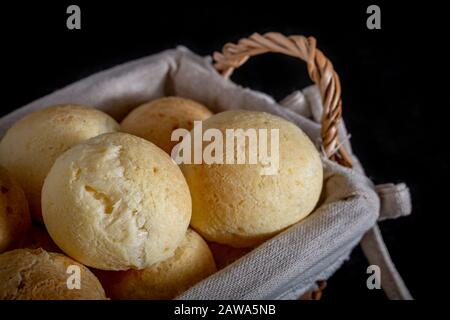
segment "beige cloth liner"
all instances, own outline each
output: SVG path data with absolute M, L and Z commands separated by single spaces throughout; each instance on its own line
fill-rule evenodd
M 408 188 L 403 184 L 395 185 L 391 184 L 375 187 L 366 176 L 355 158 L 355 169 L 348 169 L 324 159 L 324 188 L 321 202 L 313 213 L 307 218 L 266 242 L 245 256 L 224 269 L 199 283 L 181 295 L 179 299 L 295 299 L 314 286 L 315 281 L 329 278 L 348 257 L 350 253 L 367 231 L 376 224 L 377 218 L 392 218 L 409 214 L 411 210 Z M 306 132 L 316 145 L 320 146 L 320 130 L 321 100 L 317 88 L 313 86 L 295 92 L 279 103 L 269 96 L 237 85 L 220 77 L 211 65 L 211 59 L 199 57 L 183 47 L 174 49 L 127 63 L 93 75 L 37 100 L 3 117 L 0 121 L 0 137 L 16 121 L 29 112 L 55 104 L 74 103 L 95 107 L 120 120 L 133 108 L 144 102 L 164 96 L 173 95 L 194 99 L 206 105 L 215 112 L 230 109 L 245 109 L 269 112 L 294 122 Z M 372 237 L 373 229 L 366 238 L 365 252 L 370 258 L 370 252 L 376 252 L 374 261 L 380 264 L 383 288 L 396 292 L 387 296 L 391 298 L 411 298 L 395 270 L 385 247 L 381 246 L 379 233 Z M 351 150 L 342 122 L 343 142 Z

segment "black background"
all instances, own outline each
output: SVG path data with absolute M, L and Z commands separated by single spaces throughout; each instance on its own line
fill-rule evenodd
M 19 2 L 0 6 L 2 64 L 1 75 L 3 79 L 0 111 L 3 115 L 33 100 L 84 77 L 114 65 L 180 45 L 186 46 L 198 54 L 208 55 L 229 41 L 235 41 L 254 32 L 278 31 L 287 34 L 312 35 L 318 39 L 318 46 L 331 60 L 340 76 L 343 90 L 344 115 L 356 153 L 375 183 L 406 182 L 411 189 L 414 207 L 412 216 L 395 221 L 383 222 L 381 228 L 394 260 L 415 298 L 435 298 L 434 286 L 441 282 L 440 275 L 446 271 L 442 255 L 434 255 L 435 249 L 444 242 L 445 234 L 440 229 L 449 210 L 444 205 L 450 157 L 446 138 L 449 125 L 446 110 L 449 106 L 448 67 L 445 57 L 445 43 L 448 39 L 446 11 L 436 4 L 415 2 L 398 3 L 397 7 L 378 1 L 343 4 L 303 1 L 262 3 L 224 2 L 188 3 L 180 4 L 170 1 L 123 1 L 115 3 L 79 1 L 44 3 Z M 233 81 L 270 94 L 278 99 L 309 84 L 304 64 L 292 58 L 271 54 L 251 60 L 232 76 Z M 351 258 L 330 280 L 324 295 L 325 300 L 385 299 L 382 292 L 365 288 L 367 262 L 357 248 Z M 366 9 L 369 4 L 378 4 L 381 8 L 382 30 L 366 29 Z M 66 29 L 66 9 L 69 4 L 80 4 L 82 30 Z

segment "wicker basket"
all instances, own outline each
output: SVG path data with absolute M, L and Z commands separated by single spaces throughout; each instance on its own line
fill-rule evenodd
M 305 293 L 315 281 L 319 281 L 316 289 L 306 294 L 302 298 L 318 299 L 325 284 L 322 280 L 330 276 L 343 261 L 368 229 L 373 228 L 363 238 L 362 247 L 371 264 L 378 264 L 383 271 L 382 285 L 390 299 L 409 299 L 410 295 L 391 261 L 375 223 L 378 216 L 389 218 L 409 214 L 410 206 L 399 207 L 394 200 L 406 198 L 398 204 L 408 204 L 409 193 L 399 185 L 386 185 L 375 187 L 364 174 L 356 158 L 352 155 L 349 141 L 345 139 L 345 128 L 341 120 L 342 108 L 340 82 L 332 64 L 316 46 L 315 38 L 299 36 L 284 36 L 276 32 L 263 35 L 255 34 L 234 44 L 225 44 L 222 53 L 213 54 L 215 68 L 222 76 L 218 75 L 208 59 L 204 59 L 183 48 L 170 50 L 121 65 L 88 77 L 33 102 L 7 115 L 0 120 L 0 136 L 14 123 L 28 113 L 54 104 L 71 103 L 90 105 L 106 112 L 119 120 L 133 107 L 153 99 L 169 94 L 180 95 L 203 103 L 217 112 L 225 110 L 228 96 L 239 96 L 235 108 L 245 108 L 247 102 L 254 105 L 254 110 L 272 112 L 282 117 L 291 118 L 298 125 L 306 119 L 297 114 L 288 112 L 272 98 L 257 92 L 240 88 L 224 78 L 228 78 L 234 70 L 247 61 L 249 57 L 268 52 L 280 53 L 299 58 L 307 63 L 308 73 L 320 92 L 323 108 L 320 131 L 322 152 L 327 163 L 344 181 L 346 176 L 357 176 L 359 180 L 350 181 L 349 185 L 355 188 L 355 202 L 359 202 L 358 210 L 349 213 L 347 205 L 353 200 L 342 199 L 340 208 L 328 214 L 325 209 L 315 214 L 258 247 L 238 261 L 201 282 L 183 294 L 180 298 L 207 298 L 211 296 L 219 298 L 271 298 L 267 291 L 272 289 L 275 282 L 279 287 L 272 297 L 281 298 L 291 298 Z M 253 272 L 255 279 L 245 279 L 245 285 L 225 291 L 213 289 L 233 282 L 244 268 L 252 274 L 252 263 L 258 260 L 263 267 L 276 269 L 279 274 L 269 274 L 263 279 Z M 285 269 L 277 269 L 277 265 L 266 266 L 264 259 L 266 254 L 288 259 L 292 256 L 291 247 L 280 250 L 273 244 L 291 244 L 299 250 L 306 249 L 310 252 L 324 250 L 305 263 L 303 252 L 294 250 L 296 257 Z M 329 230 L 327 225 L 339 222 L 342 233 Z M 292 286 L 288 277 L 301 282 L 297 287 Z M 319 241 L 312 241 L 312 246 L 307 244 L 314 236 L 321 237 Z M 265 281 L 264 287 L 257 287 L 258 280 Z M 365 191 L 366 198 L 357 193 L 358 189 Z M 208 92 L 202 86 L 213 85 Z M 318 264 L 320 272 L 311 271 Z M 241 294 L 243 290 L 248 290 L 249 294 Z M 290 287 L 284 292 L 286 283 Z M 324 220 L 329 224 L 321 225 Z M 334 238 L 337 243 L 330 243 Z M 346 169 L 353 166 L 355 170 Z
M 329 159 L 347 167 L 352 167 L 352 158 L 346 148 L 350 144 L 339 141 L 339 137 L 344 135 L 339 132 L 344 126 L 339 126 L 342 116 L 342 105 L 340 80 L 330 61 L 316 46 L 316 40 L 313 36 L 308 38 L 299 35 L 287 36 L 272 32 L 261 35 L 256 33 L 247 38 L 242 38 L 237 44 L 228 43 L 223 47 L 222 52 L 215 52 L 213 56 L 216 70 L 225 78 L 229 79 L 234 70 L 240 67 L 251 57 L 266 53 L 279 53 L 298 58 L 306 62 L 310 79 L 316 84 L 320 91 L 323 105 L 323 112 L 321 122 L 322 152 Z M 362 241 L 362 247 L 370 263 L 383 266 L 387 280 L 383 281 L 383 287 L 388 297 L 392 299 L 413 299 L 391 260 L 378 228 L 374 227 Z M 322 280 L 317 282 L 316 288 L 302 295 L 299 299 L 310 300 L 319 300 L 326 285 L 326 281 Z M 409 215 L 412 210 L 410 206 L 399 210 L 404 212 L 396 215 Z M 409 194 L 404 202 L 409 203 Z
M 241 39 L 237 44 L 231 43 L 227 43 L 223 48 L 222 53 L 215 52 L 213 56 L 216 70 L 221 73 L 223 77 L 228 79 L 234 71 L 242 65 L 251 57 L 270 52 L 283 54 L 301 59 L 307 63 L 308 73 L 311 79 L 319 88 L 322 95 L 324 110 L 322 118 L 322 134 L 323 151 L 328 158 L 345 166 L 352 167 L 352 162 L 350 157 L 344 146 L 339 143 L 338 124 L 342 115 L 342 109 L 341 90 L 339 78 L 331 63 L 320 50 L 316 48 L 316 41 L 314 37 L 294 36 L 287 37 L 277 33 L 268 33 L 263 36 L 256 33 L 248 38 Z M 315 290 L 310 291 L 303 295 L 300 299 L 314 300 L 321 299 L 322 291 L 326 286 L 326 281 L 321 281 Z

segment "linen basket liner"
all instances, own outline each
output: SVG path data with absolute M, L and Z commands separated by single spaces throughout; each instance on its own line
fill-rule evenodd
M 403 184 L 397 185 L 391 184 L 375 187 L 365 175 L 356 158 L 351 155 L 356 164 L 353 169 L 346 168 L 324 158 L 324 185 L 322 199 L 315 211 L 306 218 L 258 247 L 242 258 L 194 286 L 179 296 L 178 299 L 295 299 L 313 287 L 316 281 L 329 278 L 348 257 L 352 250 L 368 230 L 375 225 L 378 217 L 391 218 L 409 214 L 411 210 L 408 188 Z M 204 104 L 214 112 L 235 109 L 243 109 L 268 112 L 289 120 L 299 126 L 319 148 L 320 142 L 320 120 L 322 109 L 320 94 L 315 85 L 294 93 L 279 103 L 268 95 L 241 87 L 221 77 L 212 66 L 210 57 L 203 58 L 182 47 L 173 49 L 120 65 L 85 78 L 24 106 L 0 119 L 0 137 L 15 122 L 30 112 L 53 105 L 70 103 L 91 106 L 104 111 L 119 121 L 133 108 L 150 100 L 172 95 L 192 99 Z M 379 265 L 382 271 L 382 285 L 390 299 L 411 298 L 387 252 L 379 232 L 374 234 L 372 229 L 363 239 L 363 249 L 368 257 Z M 344 135 L 341 139 L 351 153 L 351 147 Z M 345 127 L 341 121 L 341 134 L 345 134 Z

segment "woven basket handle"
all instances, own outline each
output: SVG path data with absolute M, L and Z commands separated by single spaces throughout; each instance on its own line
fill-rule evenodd
M 213 53 L 214 65 L 216 69 L 223 77 L 228 79 L 234 70 L 244 64 L 250 57 L 259 55 L 268 52 L 279 53 L 299 58 L 307 63 L 308 74 L 313 82 L 319 87 L 323 103 L 323 113 L 321 121 L 321 131 L 323 150 L 326 156 L 330 159 L 348 167 L 352 167 L 352 163 L 350 155 L 340 142 L 338 132 L 338 124 L 342 115 L 341 88 L 339 78 L 334 69 L 332 64 L 316 46 L 316 40 L 312 37 L 307 38 L 303 36 L 296 35 L 287 37 L 279 33 L 271 33 L 273 32 L 262 35 L 256 33 L 247 38 L 242 39 L 236 44 L 228 43 L 222 48 L 222 53 L 217 52 Z

